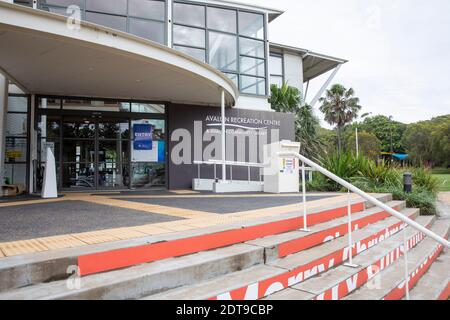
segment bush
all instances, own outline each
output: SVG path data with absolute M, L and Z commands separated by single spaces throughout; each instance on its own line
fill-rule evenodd
M 405 193 L 403 190 L 403 174 L 406 170 L 390 165 L 384 161 L 378 163 L 363 156 L 356 157 L 350 154 L 342 154 L 341 156 L 333 155 L 321 160 L 321 165 L 328 170 L 342 178 L 350 182 L 363 191 L 371 193 L 392 193 L 395 200 L 402 200 L 406 201 L 408 207 L 420 208 L 422 214 L 428 215 L 437 213 L 435 204 L 437 192 L 439 187 L 439 180 L 432 176 L 430 171 L 423 168 L 411 168 L 410 170 L 413 176 L 413 193 Z M 333 192 L 346 190 L 342 186 L 319 173 L 313 173 L 313 180 L 307 184 L 308 190 Z

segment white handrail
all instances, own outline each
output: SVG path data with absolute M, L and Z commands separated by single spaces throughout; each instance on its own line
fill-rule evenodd
M 450 248 L 450 242 L 431 231 L 420 224 L 409 218 L 370 195 L 363 191 L 329 171 L 314 162 L 303 156 L 298 153 L 292 152 L 281 152 L 277 154 L 282 158 L 291 157 L 295 157 L 302 161 L 334 181 L 338 183 L 375 205 L 383 209 L 387 212 L 396 217 L 408 225 L 421 232 L 448 248 Z

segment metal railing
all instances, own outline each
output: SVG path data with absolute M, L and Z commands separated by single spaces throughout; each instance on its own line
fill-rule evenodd
M 247 181 L 251 183 L 251 168 L 259 168 L 258 172 L 259 180 L 262 184 L 262 170 L 264 167 L 264 165 L 259 163 L 244 162 L 230 161 L 225 161 L 225 165 L 230 167 L 230 181 L 233 181 L 233 167 L 247 167 Z M 214 166 L 214 180 L 217 180 L 217 166 L 221 166 L 224 162 L 221 160 L 209 160 L 205 161 L 193 161 L 194 165 L 197 165 L 197 176 L 200 181 L 201 177 L 201 165 L 210 165 Z
M 352 225 L 351 192 L 353 192 L 374 205 L 382 209 L 411 227 L 431 238 L 445 247 L 450 248 L 450 242 L 413 220 L 394 209 L 367 193 L 329 171 L 307 158 L 298 153 L 290 152 L 281 152 L 277 154 L 282 158 L 295 157 L 301 161 L 303 206 L 303 217 L 304 221 L 303 230 L 308 231 L 307 222 L 306 197 L 305 170 L 305 164 L 346 188 L 348 191 L 347 212 L 348 216 L 348 254 L 349 252 L 348 262 L 344 265 L 351 267 L 359 267 L 353 263 L 353 252 L 352 248 L 353 244 L 352 235 Z M 408 246 L 406 232 L 406 228 L 403 226 L 403 249 L 405 267 L 405 285 L 406 299 L 409 300 L 409 287 L 408 254 L 407 256 Z

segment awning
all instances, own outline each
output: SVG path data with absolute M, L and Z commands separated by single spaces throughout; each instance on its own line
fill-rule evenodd
M 81 22 L 81 30 L 72 30 L 66 26 L 66 17 L 0 1 L 0 70 L 8 77 L 28 93 L 56 95 L 163 101 L 188 104 L 220 106 L 221 88 L 225 89 L 225 98 L 227 106 L 233 106 L 239 94 L 238 89 L 230 79 L 216 69 L 191 57 L 162 45 L 122 32 L 86 22 Z
M 274 50 L 284 52 L 288 52 L 300 55 L 303 57 L 303 76 L 304 82 L 309 81 L 335 68 L 339 65 L 348 62 L 347 60 L 326 55 L 310 51 L 310 50 L 274 43 L 270 43 L 270 48 Z

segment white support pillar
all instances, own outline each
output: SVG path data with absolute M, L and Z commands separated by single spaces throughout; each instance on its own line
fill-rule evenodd
M 316 95 L 312 100 L 309 105 L 312 107 L 314 107 L 330 84 L 333 79 L 338 72 L 342 65 L 340 64 L 339 64 L 330 75 L 324 84 L 321 88 L 317 93 Z
M 4 174 L 5 166 L 4 168 L 5 152 L 5 144 L 6 122 L 7 105 L 8 97 L 8 93 L 9 81 L 0 73 L 0 188 L 4 183 Z M 0 189 L 0 197 L 4 194 Z
M 225 104 L 225 92 L 223 88 L 221 88 L 221 141 L 221 146 L 222 168 L 222 181 L 225 182 L 226 180 L 226 128 L 225 121 L 226 123 Z

